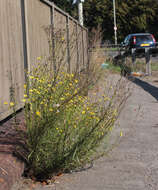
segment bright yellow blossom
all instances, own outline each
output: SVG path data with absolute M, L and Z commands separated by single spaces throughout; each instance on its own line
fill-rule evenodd
M 10 105 L 11 107 L 15 105 L 14 102 L 10 102 Z
M 87 113 L 83 110 L 82 113 L 83 114 Z
M 8 101 L 7 103 L 5 100 L 4 105 L 8 105 Z
M 43 58 L 39 56 L 38 58 L 37 56 L 37 60 L 41 60 Z
M 34 76 L 29 76 L 30 79 L 34 79 Z
M 30 89 L 29 92 L 32 93 L 33 91 L 33 89 Z
M 41 115 L 42 114 L 38 111 L 36 111 L 36 115 L 40 117 Z

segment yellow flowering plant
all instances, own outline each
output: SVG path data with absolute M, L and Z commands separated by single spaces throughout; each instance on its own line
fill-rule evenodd
M 68 171 L 78 168 L 84 167 L 88 163 L 92 161 L 96 156 L 96 152 L 103 141 L 109 135 L 118 115 L 119 102 L 123 100 L 116 99 L 119 88 L 108 89 L 112 91 L 112 96 L 105 95 L 96 99 L 91 96 L 92 87 L 89 92 L 89 86 L 93 87 L 92 82 L 93 75 L 88 73 L 89 79 L 86 74 L 85 80 L 83 80 L 85 74 L 67 73 L 59 62 L 60 67 L 55 72 L 53 66 L 52 61 L 55 58 L 47 60 L 38 58 L 38 64 L 34 66 L 34 67 L 28 75 L 28 81 L 25 85 L 25 94 L 23 101 L 25 104 L 25 114 L 27 130 L 27 141 L 28 151 L 27 162 L 29 167 L 35 176 L 41 179 L 49 177 L 54 173 Z M 62 35 L 58 35 L 62 45 L 63 44 Z M 59 53 L 55 52 L 55 57 Z
M 28 140 L 27 140 L 30 154 L 28 156 L 28 162 L 33 170 L 35 176 L 48 175 L 54 171 L 68 171 L 83 166 L 92 159 L 94 153 L 104 137 L 107 135 L 114 123 L 117 117 L 116 110 L 110 105 L 111 99 L 109 98 L 106 99 L 109 103 L 106 109 L 101 105 L 104 101 L 105 97 L 102 98 L 102 103 L 91 102 L 89 98 L 81 93 L 83 88 L 87 86 L 79 86 L 78 80 L 74 75 L 64 72 L 59 72 L 55 78 L 52 72 L 48 71 L 49 65 L 38 64 L 38 70 L 36 69 L 31 72 L 28 77 L 29 81 L 29 91 L 26 86 L 26 92 L 29 92 L 28 96 L 24 95 L 25 105 L 25 110 Z

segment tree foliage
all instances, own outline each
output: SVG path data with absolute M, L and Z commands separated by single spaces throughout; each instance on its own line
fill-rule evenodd
M 127 34 L 131 33 L 142 32 L 148 32 L 152 33 L 156 38 L 158 35 L 158 1 L 154 0 L 115 0 L 116 6 L 117 33 L 118 39 L 120 42 Z M 84 22 L 85 26 L 89 28 L 89 32 L 93 28 L 97 28 L 98 25 L 100 25 L 102 29 L 103 33 L 103 39 L 105 40 L 107 39 L 113 41 L 114 37 L 114 26 L 113 22 L 114 18 L 113 9 L 113 1 L 111 0 L 85 0 L 84 5 Z M 58 6 L 66 11 L 71 15 L 77 18 L 78 13 L 77 12 L 77 5 L 72 5 L 72 0 L 54 0 L 52 1 L 58 5 L 56 6 Z

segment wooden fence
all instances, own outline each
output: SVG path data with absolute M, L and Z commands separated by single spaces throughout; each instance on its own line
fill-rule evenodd
M 37 62 L 37 56 L 50 56 L 50 49 L 48 41 L 48 36 L 45 30 L 47 28 L 53 28 L 52 32 L 57 32 L 55 31 L 61 30 L 63 35 L 66 52 L 64 59 L 67 71 L 71 72 L 85 68 L 88 63 L 88 33 L 87 29 L 81 26 L 77 21 L 57 7 L 51 2 L 47 0 L 0 0 L 0 45 L 1 43 L 0 50 L 1 54 L 0 59 L 0 120 L 5 118 L 13 112 L 9 107 L 10 106 L 3 103 L 13 101 L 13 94 L 15 95 L 17 106 L 16 108 L 17 110 L 23 107 L 22 99 L 23 99 L 25 79 L 25 71 L 29 71 L 34 63 Z M 73 41 L 73 49 L 71 44 Z M 51 39 L 52 43 L 53 45 L 53 39 Z M 55 68 L 58 65 L 54 65 Z

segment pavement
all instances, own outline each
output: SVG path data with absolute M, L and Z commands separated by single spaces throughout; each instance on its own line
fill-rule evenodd
M 44 185 L 38 183 L 34 183 L 30 180 L 22 178 L 12 186 L 11 190 L 157 190 L 158 188 L 158 117 L 157 115 L 158 111 L 158 82 L 157 75 L 153 76 L 154 77 L 136 78 L 132 83 L 132 94 L 127 101 L 125 106 L 121 113 L 114 129 L 111 135 L 111 140 L 108 144 L 115 144 L 114 148 L 105 156 L 94 162 L 93 167 L 87 170 L 79 172 L 74 172 L 70 174 L 66 174 L 56 177 L 55 183 Z

